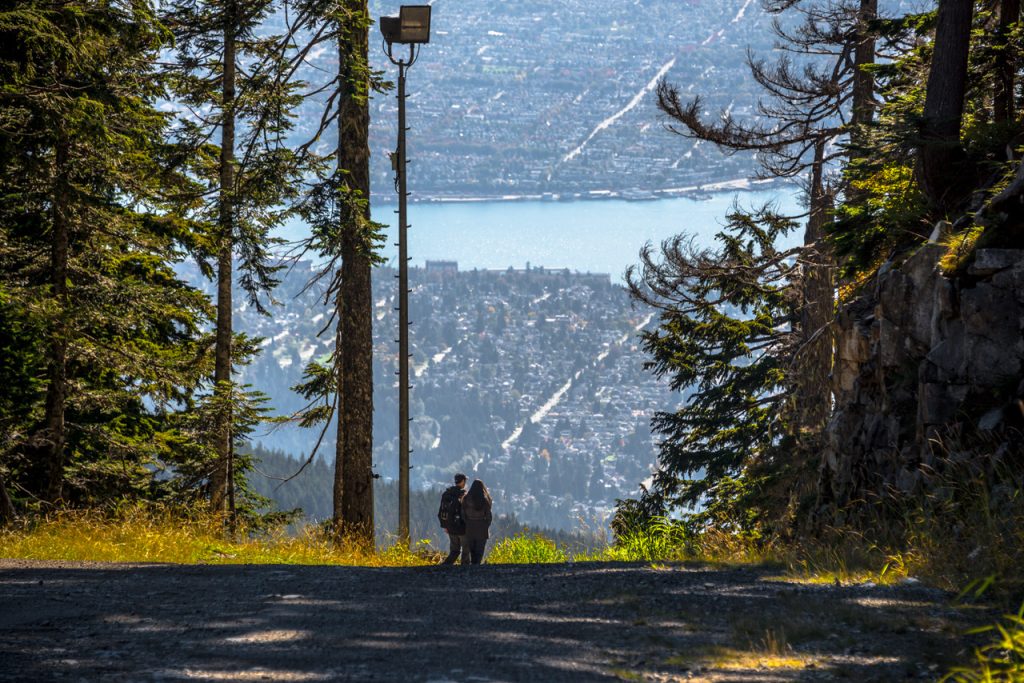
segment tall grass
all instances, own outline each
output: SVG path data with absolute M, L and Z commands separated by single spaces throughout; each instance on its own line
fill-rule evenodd
M 909 562 L 919 575 L 946 589 L 957 590 L 966 585 L 987 579 L 1010 596 L 1024 587 L 1024 448 L 1007 448 L 994 442 L 987 447 L 968 449 L 968 445 L 953 439 L 946 443 L 934 442 L 939 455 L 925 474 L 924 489 L 927 494 L 911 499 L 904 523 L 906 534 L 903 544 L 910 556 Z M 1018 444 L 1024 443 L 1024 435 L 1014 432 Z
M 657 517 L 642 524 L 632 524 L 627 528 L 620 531 L 613 544 L 588 559 L 597 560 L 630 561 L 681 561 L 694 558 L 697 550 L 694 544 L 695 537 L 687 531 L 686 527 L 678 522 L 665 517 Z
M 97 512 L 65 511 L 25 522 L 19 527 L 0 530 L 0 557 L 43 560 L 204 564 L 292 564 L 382 566 L 414 566 L 426 563 L 420 557 L 398 544 L 382 549 L 346 540 L 339 542 L 321 527 L 307 526 L 296 535 L 287 535 L 282 532 L 226 534 L 221 520 L 205 515 L 183 515 L 173 511 L 133 508 L 110 515 Z
M 520 564 L 559 563 L 568 561 L 567 553 L 552 541 L 539 534 L 522 533 L 502 540 L 494 548 L 489 557 L 489 562 L 493 564 Z
M 971 665 L 955 668 L 942 679 L 942 683 L 987 683 L 1024 681 L 1024 604 L 1016 614 L 1005 615 L 1002 622 L 972 630 L 971 634 L 989 633 L 993 638 L 986 644 L 974 650 L 975 661 Z

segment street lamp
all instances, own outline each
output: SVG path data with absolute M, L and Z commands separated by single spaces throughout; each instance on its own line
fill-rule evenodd
M 398 139 L 396 152 L 390 155 L 395 174 L 399 203 L 398 255 L 399 360 L 399 538 L 408 545 L 410 538 L 409 512 L 410 470 L 409 456 L 410 452 L 409 424 L 411 420 L 409 405 L 409 341 L 408 282 L 407 225 L 406 122 L 405 113 L 406 91 L 406 70 L 416 62 L 419 50 L 417 46 L 429 42 L 431 6 L 402 6 L 398 17 L 381 17 L 379 23 L 386 45 L 385 52 L 391 62 L 399 67 L 398 90 Z M 408 45 L 408 55 L 395 56 L 395 45 Z

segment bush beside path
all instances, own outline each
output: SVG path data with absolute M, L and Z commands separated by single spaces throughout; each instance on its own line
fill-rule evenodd
M 0 560 L 0 681 L 96 680 L 455 681 L 613 681 L 617 680 L 792 681 L 844 680 L 861 681 L 937 680 L 948 667 L 971 657 L 964 631 L 991 616 L 980 611 L 950 607 L 950 595 L 910 581 L 895 586 L 810 584 L 780 579 L 771 568 L 598 563 L 385 568 L 298 566 L 107 564 Z

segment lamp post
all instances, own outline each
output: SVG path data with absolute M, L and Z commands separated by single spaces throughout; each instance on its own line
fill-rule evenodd
M 409 347 L 408 274 L 407 225 L 406 120 L 405 113 L 406 91 L 406 70 L 415 63 L 418 56 L 418 45 L 429 42 L 431 6 L 401 6 L 399 17 L 380 17 L 380 28 L 386 44 L 385 52 L 391 62 L 399 67 L 398 90 L 398 133 L 397 150 L 391 156 L 399 202 L 398 255 L 399 363 L 399 538 L 408 545 L 410 538 L 409 512 L 410 472 L 409 456 L 410 452 L 409 424 L 411 420 L 409 405 Z M 408 45 L 408 55 L 395 53 L 395 45 Z

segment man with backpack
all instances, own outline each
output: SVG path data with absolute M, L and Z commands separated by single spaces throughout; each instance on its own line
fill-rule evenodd
M 463 537 L 467 529 L 462 514 L 462 499 L 465 494 L 466 475 L 459 473 L 454 476 L 455 485 L 446 489 L 442 496 L 438 516 L 439 522 L 449 535 L 450 541 L 450 553 L 441 564 L 448 565 L 454 564 L 461 554 Z

